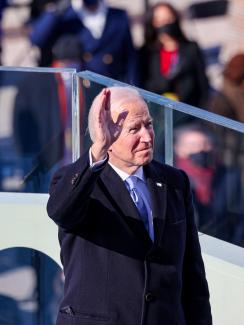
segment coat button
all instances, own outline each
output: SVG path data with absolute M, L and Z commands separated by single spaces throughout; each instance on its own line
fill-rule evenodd
M 72 177 L 71 182 L 72 183 L 70 184 L 75 185 L 77 178 L 78 180 L 79 174 L 77 173 Z
M 149 292 L 145 294 L 145 301 L 148 302 L 152 302 L 154 300 L 155 296 L 150 292 Z
M 113 61 L 113 56 L 110 54 L 108 53 L 104 55 L 102 59 L 103 63 L 105 63 L 107 65 L 111 64 Z
M 93 57 L 92 53 L 88 52 L 84 52 L 83 56 L 83 60 L 86 62 L 88 62 L 92 60 L 93 58 Z

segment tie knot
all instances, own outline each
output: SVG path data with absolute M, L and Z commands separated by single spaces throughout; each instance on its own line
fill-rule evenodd
M 132 189 L 136 188 L 137 181 L 138 179 L 137 177 L 132 175 L 133 176 L 129 176 L 126 180 L 127 184 L 128 184 L 130 189 Z

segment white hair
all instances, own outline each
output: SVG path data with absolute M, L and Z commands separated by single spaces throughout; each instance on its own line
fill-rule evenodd
M 142 98 L 137 90 L 131 87 L 127 87 L 116 86 L 112 87 L 109 87 L 110 93 L 110 111 L 119 111 L 123 105 L 139 99 L 140 100 L 144 101 L 144 99 Z M 90 135 L 92 141 L 94 141 L 93 130 L 94 132 L 94 110 L 101 95 L 102 91 L 95 97 L 95 98 L 92 103 L 89 113 L 88 118 L 88 127 Z

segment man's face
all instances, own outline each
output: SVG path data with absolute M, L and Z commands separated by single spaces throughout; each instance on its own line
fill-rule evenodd
M 112 164 L 129 174 L 131 174 L 137 170 L 140 166 L 147 164 L 152 160 L 153 156 L 154 136 L 154 132 L 152 123 L 152 119 L 149 114 L 148 108 L 145 102 L 139 98 L 121 106 L 118 111 L 114 110 L 112 112 L 112 118 L 114 122 L 116 122 L 120 113 L 127 112 L 125 120 L 123 124 L 121 133 L 117 140 L 111 145 L 109 152 L 109 159 Z

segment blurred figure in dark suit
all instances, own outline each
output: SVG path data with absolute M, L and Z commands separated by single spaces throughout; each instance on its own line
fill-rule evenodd
M 83 0 L 76 6 L 68 0 L 57 0 L 55 1 L 47 1 L 41 14 L 30 22 L 30 38 L 31 42 L 39 47 L 41 52 L 40 65 L 45 66 L 50 65 L 52 58 L 51 53 L 51 49 L 56 40 L 61 36 L 67 34 L 74 34 L 78 36 L 84 50 L 82 57 L 83 69 L 92 71 L 118 80 L 122 80 L 131 83 L 136 83 L 136 70 L 135 51 L 133 46 L 128 17 L 124 10 L 111 8 L 106 5 L 105 1 L 101 0 Z

